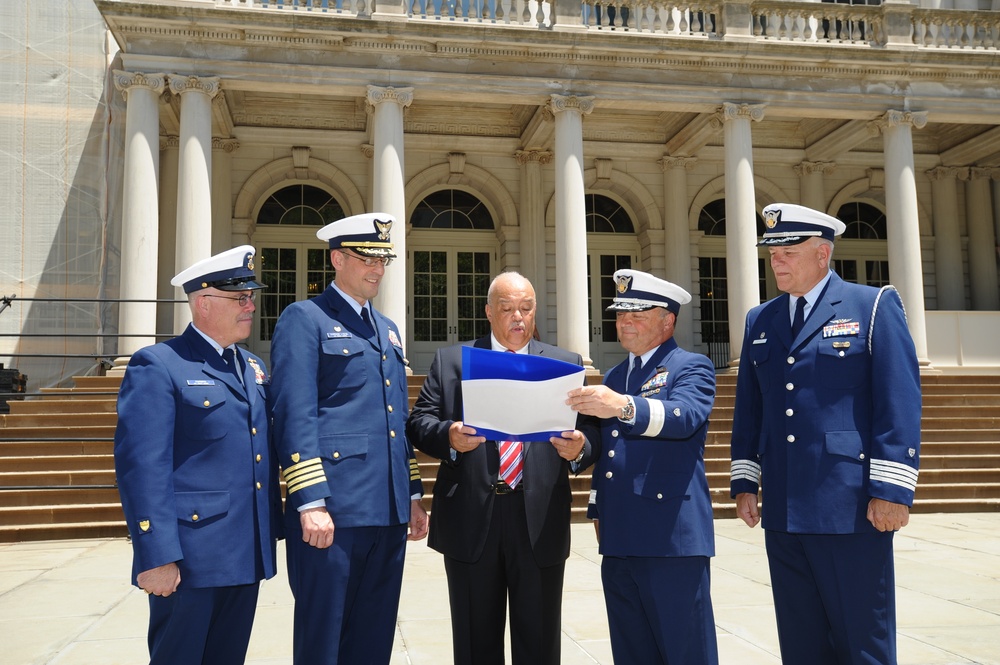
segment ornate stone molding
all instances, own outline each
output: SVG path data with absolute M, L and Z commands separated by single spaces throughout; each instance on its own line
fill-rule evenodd
M 656 161 L 664 172 L 674 169 L 682 168 L 689 172 L 694 168 L 698 161 L 698 157 L 691 157 L 687 156 L 679 157 L 665 156 Z
M 969 168 L 969 180 L 986 179 L 990 179 L 996 181 L 1000 181 L 1000 168 L 992 167 L 987 167 L 973 166 Z
M 917 112 L 894 110 L 889 110 L 884 115 L 869 122 L 868 127 L 869 135 L 873 137 L 878 136 L 887 128 L 905 125 L 909 125 L 917 129 L 922 129 L 927 123 L 927 112 Z
M 965 180 L 969 179 L 969 168 L 958 166 L 939 166 L 924 172 L 930 179 L 936 181 L 942 181 L 950 179 L 956 179 Z
M 160 136 L 160 150 L 162 151 L 168 149 L 179 149 L 179 136 L 173 135 L 166 136 Z
M 461 175 L 465 172 L 466 157 L 466 153 L 462 152 L 448 152 L 449 170 L 450 174 L 455 175 Z
M 233 138 L 212 137 L 212 150 L 220 150 L 230 154 L 234 153 L 235 151 L 239 149 L 240 145 L 237 139 Z
M 818 162 L 804 161 L 792 168 L 798 176 L 809 175 L 816 173 L 820 173 L 824 175 L 832 175 L 836 168 L 836 163 L 832 162 Z
M 762 104 L 734 103 L 724 102 L 719 110 L 720 122 L 724 122 L 737 119 L 748 119 L 755 122 L 763 120 L 765 115 L 764 110 L 766 105 Z
M 371 160 L 374 156 L 374 145 L 366 143 L 360 146 L 360 150 L 363 156 Z
M 413 88 L 380 87 L 372 85 L 368 85 L 366 95 L 366 111 L 369 113 L 373 112 L 375 105 L 386 102 L 394 102 L 405 108 L 411 105 L 413 100 Z
M 594 161 L 597 182 L 601 182 L 605 183 L 610 182 L 613 166 L 613 160 L 606 158 L 595 158 Z
M 874 168 L 870 168 L 865 170 L 869 180 L 869 188 L 872 190 L 884 190 L 885 184 L 885 173 L 884 169 Z
M 162 73 L 157 73 L 151 74 L 139 72 L 127 72 L 120 70 L 114 70 L 114 86 L 122 93 L 123 99 L 127 100 L 127 93 L 133 88 L 147 88 L 159 96 L 164 91 L 166 84 L 166 75 Z
M 593 110 L 595 97 L 591 96 L 559 95 L 557 94 L 551 94 L 549 103 L 546 107 L 554 114 L 570 110 L 575 110 L 584 115 L 590 114 Z
M 220 81 L 219 77 L 206 77 L 175 75 L 169 75 L 168 79 L 170 91 L 174 94 L 180 95 L 186 92 L 196 91 L 207 95 L 210 99 L 215 97 L 220 92 Z
M 514 153 L 515 159 L 520 166 L 532 162 L 536 162 L 542 165 L 550 163 L 553 155 L 550 151 L 538 150 L 519 150 Z

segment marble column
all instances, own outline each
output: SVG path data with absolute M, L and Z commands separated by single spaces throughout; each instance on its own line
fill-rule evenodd
M 219 91 L 219 79 L 211 77 L 183 76 L 171 75 L 169 79 L 170 91 L 181 98 L 177 200 L 177 249 L 174 268 L 179 272 L 197 262 L 212 255 L 212 99 Z M 191 320 L 190 309 L 187 304 L 177 304 L 174 314 L 174 332 L 179 335 Z
M 692 282 L 692 252 L 688 213 L 691 202 L 689 198 L 687 172 L 694 168 L 698 160 L 694 157 L 677 157 L 665 156 L 657 162 L 663 170 L 664 180 L 665 278 L 687 290 L 696 298 L 699 296 L 698 285 Z M 686 307 L 681 310 L 675 329 L 675 339 L 680 346 L 689 350 L 693 349 L 695 335 L 694 318 L 692 308 Z
M 968 179 L 969 168 L 950 166 L 940 166 L 926 172 L 932 187 L 933 222 L 935 245 L 935 272 L 937 288 L 937 309 L 942 310 L 959 311 L 964 310 L 966 305 L 960 229 L 958 221 L 959 216 L 957 179 Z
M 177 184 L 179 153 L 179 141 L 177 136 L 172 135 L 161 138 L 160 144 L 159 205 L 158 258 L 158 271 L 157 298 L 165 301 L 174 300 L 180 296 L 169 282 L 175 273 L 177 198 Z M 165 332 L 173 331 L 175 305 L 164 302 L 157 305 L 157 330 Z
M 120 357 L 116 359 L 114 371 L 123 372 L 129 356 L 138 349 L 155 342 L 157 283 L 159 128 L 159 98 L 165 87 L 165 74 L 135 73 L 115 70 L 114 83 L 126 100 L 126 112 L 121 253 L 120 298 L 124 300 L 146 300 L 150 302 L 123 302 L 119 309 L 119 331 L 123 336 L 119 339 L 118 350 Z M 129 335 L 148 335 L 141 338 Z
M 868 124 L 873 135 L 882 133 L 885 168 L 885 186 L 889 269 L 891 281 L 898 289 L 906 311 L 908 324 L 920 366 L 930 366 L 928 356 L 919 222 L 912 137 L 912 127 L 921 128 L 927 124 L 927 113 L 892 110 Z
M 407 258 L 406 247 L 406 230 L 407 222 L 405 189 L 403 112 L 413 101 L 413 88 L 380 87 L 369 85 L 367 89 L 366 109 L 373 117 L 373 181 L 372 212 L 383 212 L 393 215 L 397 221 L 390 233 L 397 260 L 386 270 L 374 304 L 385 315 L 396 323 L 403 341 L 407 341 L 406 292 Z
M 587 292 L 587 250 L 582 122 L 583 116 L 593 111 L 593 97 L 552 94 L 548 107 L 554 117 L 555 133 L 554 165 L 555 171 L 555 244 L 557 327 L 557 344 L 563 348 L 581 354 L 585 367 L 593 369 L 589 339 L 589 306 Z
M 719 118 L 724 130 L 727 281 L 730 349 L 730 367 L 738 367 L 743 339 L 746 314 L 753 307 L 760 304 L 755 191 L 753 173 L 751 122 L 758 122 L 764 118 L 764 105 L 724 103 Z
M 521 272 L 535 286 L 537 305 L 536 326 L 542 339 L 547 339 L 546 295 L 545 291 L 547 262 L 545 236 L 545 204 L 542 194 L 542 166 L 550 163 L 552 159 L 552 152 L 540 150 L 518 150 L 515 154 L 515 159 L 521 167 L 521 193 L 519 209 Z
M 996 237 L 992 217 L 991 188 L 991 180 L 994 169 L 976 167 L 972 167 L 966 193 L 966 202 L 968 236 L 969 279 L 970 283 L 971 309 L 977 311 L 994 311 L 1000 308 L 1000 290 L 998 290 L 998 275 L 996 259 Z
M 239 147 L 239 142 L 233 138 L 212 138 L 212 159 L 211 163 L 212 179 L 211 187 L 212 197 L 212 239 L 211 248 L 213 254 L 232 248 L 233 201 L 232 194 L 232 162 L 233 154 Z
M 836 167 L 835 163 L 827 162 L 816 162 L 804 161 L 794 167 L 794 171 L 800 178 L 800 203 L 805 206 L 826 213 L 826 198 L 824 184 L 824 177 L 833 173 Z

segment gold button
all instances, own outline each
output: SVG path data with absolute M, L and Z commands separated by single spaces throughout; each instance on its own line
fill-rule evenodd
M 394 406 L 390 405 L 388 407 L 388 412 L 392 413 L 393 411 L 393 407 Z
M 262 486 L 260 482 L 258 481 L 256 484 L 256 489 L 260 490 Z
M 262 459 L 262 455 L 261 454 L 257 454 L 255 460 L 256 458 L 256 462 L 260 463 Z
M 334 460 L 335 459 L 339 459 L 340 455 L 339 452 L 335 452 L 333 455 Z
M 387 387 L 391 385 L 391 381 L 388 379 L 386 379 L 385 382 L 385 384 Z
M 199 515 L 196 513 L 191 516 L 192 521 L 198 521 L 199 519 Z
M 253 427 L 251 431 L 252 435 L 256 435 L 257 433 L 257 431 L 255 427 Z
M 209 400 L 205 400 L 203 403 L 204 406 L 206 407 L 210 406 L 210 402 Z
M 395 434 L 394 430 L 390 430 L 390 436 L 391 438 L 395 438 L 396 435 Z
M 382 356 L 382 360 L 384 361 L 388 358 L 387 357 L 384 353 Z
M 350 351 L 346 348 L 344 348 L 343 351 L 344 354 L 348 354 L 349 352 Z

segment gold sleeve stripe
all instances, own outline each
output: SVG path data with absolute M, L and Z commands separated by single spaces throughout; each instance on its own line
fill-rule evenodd
M 305 479 L 316 477 L 316 475 L 325 476 L 324 471 L 320 465 L 311 469 L 303 469 L 290 474 L 285 474 L 284 477 L 287 484 L 294 484 Z
M 294 493 L 297 491 L 316 484 L 326 482 L 325 475 L 314 479 L 299 483 L 294 486 L 290 485 L 287 486 L 287 491 L 289 495 Z
M 303 469 L 317 465 L 322 465 L 322 460 L 318 457 L 307 460 L 305 460 L 297 464 L 284 468 L 283 473 L 286 474 L 292 473 L 300 469 Z
M 411 458 L 410 463 L 410 480 L 420 480 L 421 476 L 420 475 L 418 462 L 415 458 Z

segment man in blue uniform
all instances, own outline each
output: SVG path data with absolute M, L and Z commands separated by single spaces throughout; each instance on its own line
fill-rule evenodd
M 119 392 L 114 450 L 118 486 L 133 547 L 133 582 L 150 594 L 149 648 L 151 664 L 201 663 L 207 665 L 244 663 L 255 611 L 260 579 L 274 577 L 276 538 L 279 533 L 281 507 L 276 464 L 269 448 L 268 376 L 262 360 L 235 345 L 250 335 L 256 290 L 265 287 L 255 281 L 253 269 L 254 247 L 240 246 L 199 262 L 174 277 L 171 283 L 187 292 L 193 321 L 179 337 L 137 351 L 130 360 Z
M 291 304 L 279 316 L 272 342 L 275 441 L 287 489 L 285 518 L 289 581 L 294 597 L 294 662 L 300 665 L 388 664 L 394 637 L 408 528 L 411 541 L 426 536 L 427 516 L 419 501 L 422 493 L 416 459 L 405 435 L 408 401 L 404 354 L 397 326 L 371 306 L 387 267 L 395 257 L 389 235 L 395 219 L 384 213 L 351 216 L 323 227 L 316 236 L 328 242 L 336 279 L 316 298 Z
M 565 564 L 570 548 L 571 490 L 568 471 L 576 473 L 591 463 L 591 447 L 579 429 L 545 441 L 489 441 L 463 422 L 462 345 L 438 349 L 407 425 L 409 435 L 420 450 L 441 460 L 434 488 L 429 545 L 444 555 L 451 612 L 454 665 L 504 665 L 504 637 L 508 600 L 513 665 L 559 665 L 560 655 L 562 593 Z M 492 334 L 465 344 L 484 349 L 541 356 L 581 365 L 581 356 L 533 339 L 536 301 L 532 283 L 516 272 L 498 274 L 489 287 L 486 311 Z
M 739 517 L 753 528 L 762 514 L 782 659 L 786 663 L 896 663 L 893 532 L 906 525 L 918 475 L 921 405 L 918 363 L 900 298 L 891 285 L 881 289 L 843 282 L 830 268 L 834 239 L 846 229 L 841 220 L 794 204 L 773 204 L 764 209 L 766 231 L 759 244 L 767 247 L 780 295 L 748 312 L 739 370 L 732 440 L 731 488 Z M 758 512 L 758 488 L 763 492 L 763 510 Z
M 710 559 L 714 554 L 713 512 L 704 464 L 704 448 L 715 395 L 715 371 L 707 357 L 680 349 L 673 337 L 679 309 L 692 298 L 683 288 L 647 273 L 621 269 L 614 274 L 617 295 L 608 309 L 616 312 L 616 332 L 629 357 L 606 374 L 603 386 L 590 386 L 570 391 L 568 403 L 580 412 L 601 418 L 600 452 L 595 465 L 588 516 L 597 521 L 604 589 L 615 665 L 712 665 L 719 661 L 710 587 Z

